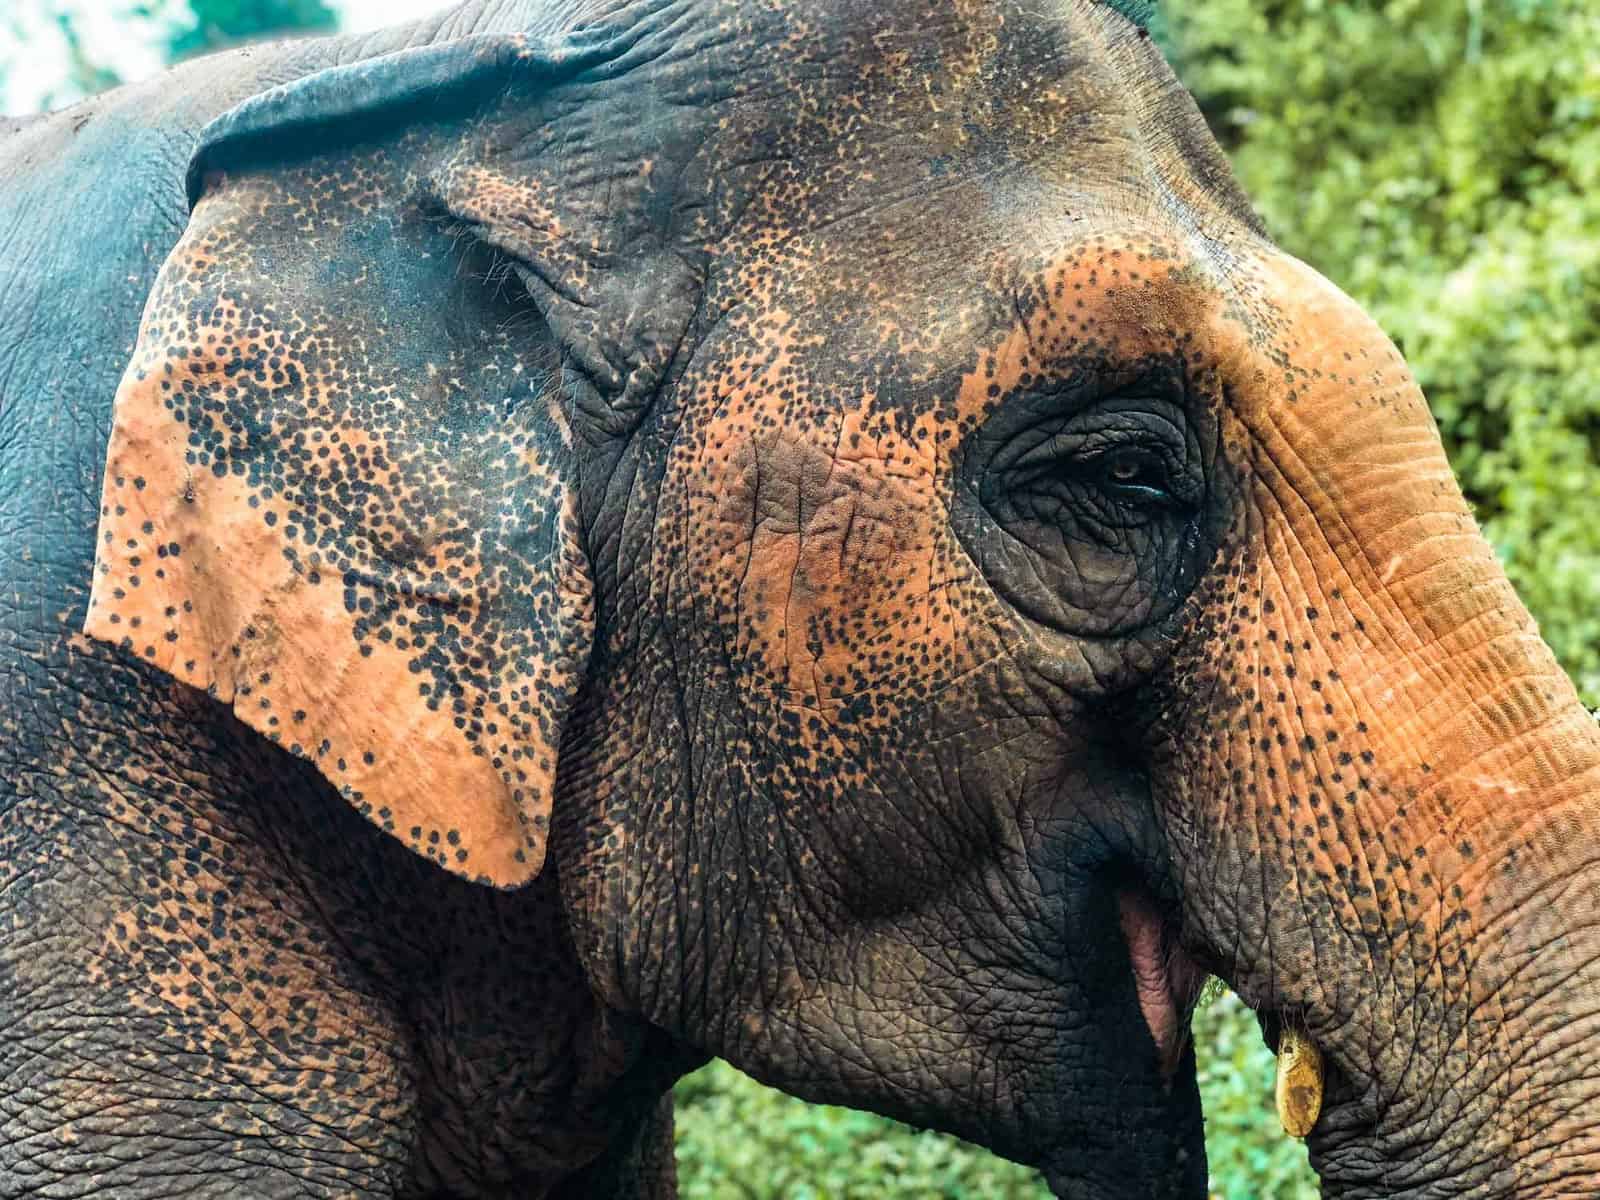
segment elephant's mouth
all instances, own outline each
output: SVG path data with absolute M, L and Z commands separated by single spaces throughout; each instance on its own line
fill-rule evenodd
M 1203 1122 L 1189 1022 L 1206 975 L 1178 943 L 1172 905 L 1164 905 L 1148 882 L 1130 871 L 1118 871 L 1105 881 L 1111 887 L 1096 891 L 1096 919 L 1116 919 L 1123 937 L 1120 950 L 1112 939 L 1105 940 L 1105 987 L 1097 992 L 1108 1006 L 1098 1017 L 1095 1046 L 1105 1081 L 1104 1103 L 1074 1104 L 1064 1109 L 1056 1143 L 1040 1165 L 1055 1197 L 1064 1200 L 1202 1200 L 1208 1194 Z
M 1183 950 L 1153 898 L 1138 888 L 1124 888 L 1118 892 L 1119 916 L 1142 1014 L 1154 1041 L 1163 1075 L 1169 1078 L 1180 1068 L 1189 1036 L 1190 1020 L 1208 974 Z

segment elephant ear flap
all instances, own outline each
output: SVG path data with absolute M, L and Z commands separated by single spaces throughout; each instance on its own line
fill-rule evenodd
M 151 365 L 130 372 L 119 392 L 106 467 L 97 557 L 85 631 L 231 706 L 237 718 L 285 750 L 311 762 L 361 814 L 443 868 L 476 882 L 511 888 L 531 881 L 543 867 L 561 738 L 587 667 L 593 636 L 592 585 L 570 494 L 561 494 L 533 456 L 521 456 L 524 484 L 489 478 L 481 504 L 457 505 L 450 494 L 476 485 L 477 478 L 438 479 L 438 491 L 403 480 L 398 441 L 325 427 L 295 404 L 283 404 L 268 420 L 294 445 L 337 433 L 374 471 L 361 485 L 341 479 L 349 507 L 330 507 L 329 466 L 314 477 L 315 457 L 273 461 L 283 444 L 218 448 L 221 406 L 212 411 L 206 386 Z M 185 386 L 188 409 L 180 421 L 163 404 L 162 382 Z M 351 527 L 352 518 L 378 505 L 391 515 L 364 530 Z M 393 510 L 416 506 L 414 523 Z
M 115 404 L 86 631 L 231 706 L 239 719 L 287 751 L 308 760 L 367 818 L 452 873 L 500 886 L 524 885 L 542 869 L 563 732 L 586 673 L 594 635 L 593 587 L 573 498 L 576 468 L 566 427 L 530 382 L 515 342 L 483 334 L 506 322 L 462 323 L 488 290 L 462 277 L 447 255 L 371 251 L 410 227 L 333 198 L 315 210 L 303 205 L 278 169 L 241 173 L 208 192 L 160 275 Z M 298 143 L 307 123 L 385 121 L 386 100 L 415 104 L 415 73 L 371 64 L 311 79 L 243 107 L 210 133 L 201 158 L 224 172 L 265 153 L 274 136 Z M 498 42 L 424 57 L 438 89 L 515 50 Z M 336 153 L 342 141 L 320 136 L 309 154 Z

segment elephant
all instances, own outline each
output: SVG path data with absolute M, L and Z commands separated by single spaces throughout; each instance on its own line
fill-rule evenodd
M 0 1191 L 66 1195 L 672 1196 L 671 1083 L 714 1055 L 804 1099 L 847 1104 L 956 1134 L 1038 1168 L 1058 1197 L 1204 1197 L 1206 1149 L 1188 1023 L 1205 977 L 1217 975 L 1252 1008 L 1295 1083 L 1283 1106 L 1331 1197 L 1551 1197 L 1600 1191 L 1599 733 L 1474 524 L 1421 393 L 1396 349 L 1347 296 L 1273 244 L 1133 5 L 1105 0 L 864 5 L 848 0 L 483 0 L 388 35 L 251 50 L 8 135 L 5 336 L 6 765 L 0 833 Z

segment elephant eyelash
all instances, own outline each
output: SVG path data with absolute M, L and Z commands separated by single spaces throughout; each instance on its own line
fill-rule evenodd
M 544 320 L 527 289 L 516 257 L 483 240 L 476 226 L 442 214 L 438 217 L 440 234 L 450 240 L 450 252 L 456 259 L 458 273 L 482 285 L 491 301 L 511 309 L 513 315 L 497 323 L 494 332 L 501 334 L 536 325 Z
M 507 301 L 513 310 L 512 315 L 499 322 L 494 329 L 498 335 L 514 334 L 523 331 L 535 331 L 543 327 L 544 319 L 528 292 L 520 275 L 513 270 L 503 278 L 492 282 L 494 299 Z
M 449 253 L 456 260 L 458 272 L 485 285 L 497 301 L 507 294 L 505 284 L 515 282 L 517 293 L 523 293 L 514 257 L 483 240 L 474 224 L 461 220 L 442 208 L 435 210 L 430 208 L 423 216 L 435 224 L 439 235 L 449 241 Z M 479 265 L 485 254 L 489 260 L 486 265 Z
M 459 272 L 482 283 L 497 301 L 507 296 L 506 283 L 513 283 L 517 292 L 523 292 L 516 270 L 516 261 L 512 256 L 480 239 L 476 230 L 469 224 L 453 221 L 441 228 L 441 233 L 450 239 L 450 252 L 457 260 Z M 487 264 L 480 264 L 486 254 L 488 259 Z
M 495 300 L 503 299 L 508 295 L 526 297 L 526 293 L 516 269 L 515 260 L 500 250 L 491 249 L 492 259 L 487 269 L 477 274 L 477 278 L 489 289 Z M 507 288 L 508 282 L 512 287 Z
M 477 284 L 489 305 L 507 314 L 484 328 L 498 338 L 514 337 L 526 331 L 535 332 L 543 326 L 544 318 L 528 291 L 516 257 L 484 240 L 478 227 L 453 215 L 441 207 L 426 206 L 423 215 L 434 227 L 438 236 L 448 242 L 447 253 L 454 262 L 457 278 Z M 525 363 L 530 393 L 541 393 L 553 371 L 536 350 Z M 516 404 L 508 397 L 504 414 L 509 419 L 513 414 Z M 536 337 L 530 340 L 530 346 L 543 345 Z

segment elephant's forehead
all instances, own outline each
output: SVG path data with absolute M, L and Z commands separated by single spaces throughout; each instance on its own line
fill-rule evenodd
M 965 434 L 1017 389 L 1094 380 L 1097 388 L 1116 387 L 1122 375 L 1161 355 L 1191 372 L 1214 371 L 1226 357 L 1228 369 L 1260 381 L 1293 355 L 1301 332 L 1270 263 L 1277 253 L 1264 245 L 1223 253 L 1173 220 L 1109 212 L 1081 225 L 1045 216 L 1036 207 L 1020 218 L 993 214 L 963 230 L 940 228 L 940 219 L 908 210 L 904 224 L 882 228 L 876 245 L 837 236 L 802 240 L 744 259 L 732 289 L 739 296 L 725 336 L 715 344 L 726 394 L 749 395 L 751 380 L 781 381 L 763 394 L 769 413 L 806 411 L 831 426 L 830 412 L 860 406 L 903 417 L 926 417 Z
M 868 4 L 845 0 L 775 3 L 727 0 L 698 8 L 695 20 L 668 32 L 629 4 L 609 19 L 639 23 L 641 39 L 661 50 L 639 81 L 650 95 L 672 101 L 683 110 L 715 114 L 702 158 L 718 164 L 719 188 L 735 192 L 757 180 L 744 222 L 779 236 L 842 222 L 856 225 L 911 198 L 960 220 L 970 216 L 960 184 L 971 181 L 975 193 L 1014 188 L 1013 171 L 1077 188 L 1084 203 L 1114 205 L 1142 195 L 1201 209 L 1215 226 L 1250 227 L 1254 221 L 1198 114 L 1152 44 L 1123 19 L 1089 0 L 957 0 L 938 3 Z

